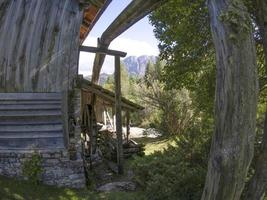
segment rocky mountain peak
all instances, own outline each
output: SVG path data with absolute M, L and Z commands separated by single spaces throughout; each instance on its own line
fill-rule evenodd
M 154 64 L 156 63 L 157 57 L 155 56 L 150 56 L 144 55 L 142 56 L 137 57 L 135 56 L 130 56 L 126 58 L 122 61 L 124 63 L 127 70 L 130 75 L 134 75 L 139 76 L 141 77 L 145 75 L 146 68 L 148 63 L 150 62 Z

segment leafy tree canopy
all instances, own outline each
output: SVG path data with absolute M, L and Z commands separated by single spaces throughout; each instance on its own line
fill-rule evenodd
M 191 88 L 195 88 L 197 84 L 196 80 L 204 73 L 215 67 L 214 50 L 212 44 L 212 40 L 209 25 L 208 11 L 204 0 L 195 1 L 193 0 L 170 0 L 150 16 L 150 21 L 155 28 L 154 32 L 156 37 L 160 42 L 159 46 L 161 58 L 167 61 L 167 64 L 165 68 L 165 75 L 164 79 L 169 87 L 174 87 L 179 88 L 184 87 Z

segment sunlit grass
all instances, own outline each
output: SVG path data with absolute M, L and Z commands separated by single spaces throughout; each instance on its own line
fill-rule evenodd
M 41 185 L 33 185 L 26 181 L 17 180 L 4 177 L 0 176 L 0 199 L 3 200 L 140 200 L 145 199 L 140 192 L 122 192 L 100 193 L 90 191 L 86 189 L 76 190 L 77 189 L 60 188 L 51 186 Z
M 174 139 L 156 138 L 149 138 L 145 137 L 143 138 L 138 138 L 134 139 L 136 142 L 141 143 L 145 145 L 145 155 L 148 155 L 152 154 L 156 151 L 162 151 L 170 146 L 170 145 L 173 146 L 175 145 L 175 141 Z

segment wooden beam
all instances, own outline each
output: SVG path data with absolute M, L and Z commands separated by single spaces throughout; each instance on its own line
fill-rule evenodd
M 92 53 L 97 53 L 101 54 L 115 56 L 124 57 L 128 54 L 125 52 L 119 51 L 106 49 L 104 48 L 100 48 L 88 46 L 80 46 L 80 51 L 82 51 Z
M 93 88 L 83 89 L 85 88 L 81 89 L 86 92 L 94 93 L 101 98 L 105 100 L 113 103 L 113 105 L 115 104 L 115 100 L 114 97 L 112 97 L 101 92 Z M 127 103 L 122 102 L 122 108 L 126 110 L 136 111 L 139 110 L 134 107 L 126 104 Z
M 82 76 L 78 76 L 78 77 L 76 80 L 76 87 L 80 88 L 85 91 L 91 92 L 97 94 L 97 95 L 105 100 L 115 104 L 115 96 L 114 92 L 108 90 L 87 80 L 83 79 L 83 77 Z M 133 111 L 142 110 L 145 108 L 141 106 L 132 102 L 129 100 L 123 97 L 122 98 L 122 106 L 124 109 L 128 109 Z
M 167 1 L 165 0 L 133 0 L 120 14 L 103 33 L 101 37 L 98 41 L 98 47 L 107 49 L 111 42 L 117 37 L 138 21 L 161 5 Z M 96 54 L 94 62 L 93 70 L 92 75 L 92 82 L 94 83 L 98 83 L 99 79 L 100 72 L 105 59 L 105 55 L 101 54 Z
M 122 106 L 121 97 L 121 81 L 120 62 L 120 58 L 119 56 L 115 56 L 115 71 L 114 75 L 115 83 L 115 103 L 116 121 L 116 126 L 117 144 L 117 156 L 118 172 L 119 174 L 123 174 L 123 147 L 122 128 L 122 115 L 121 110 Z

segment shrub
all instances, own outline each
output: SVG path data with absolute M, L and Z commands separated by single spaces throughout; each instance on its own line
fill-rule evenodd
M 189 133 L 178 137 L 176 142 L 176 146 L 171 146 L 163 152 L 157 152 L 149 156 L 141 158 L 137 157 L 133 163 L 133 168 L 135 172 L 135 181 L 144 189 L 147 199 L 156 200 L 200 200 L 202 192 L 204 186 L 207 169 L 208 156 L 210 143 L 210 132 L 206 133 L 201 133 L 199 128 L 195 127 L 188 132 Z
M 41 165 L 42 159 L 39 153 L 34 153 L 30 159 L 26 160 L 23 164 L 22 170 L 23 176 L 25 176 L 28 180 L 34 184 L 36 184 L 40 183 L 40 181 L 41 175 L 43 170 Z

